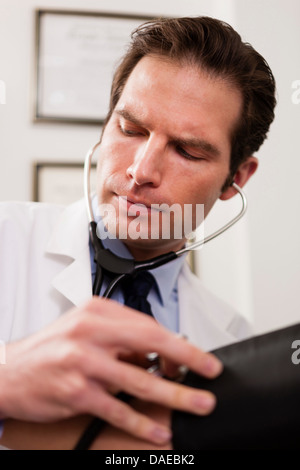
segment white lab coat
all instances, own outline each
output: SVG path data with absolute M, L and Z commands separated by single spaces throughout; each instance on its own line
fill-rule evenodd
M 90 258 L 88 240 L 88 223 L 84 201 L 80 201 L 67 207 L 36 203 L 0 203 L 0 340 L 7 342 L 21 338 L 40 329 L 54 320 L 72 307 L 81 305 L 92 296 L 92 284 L 90 270 Z M 206 290 L 198 278 L 191 273 L 186 263 L 180 273 L 178 280 L 179 315 L 180 332 L 186 335 L 190 341 L 205 350 L 210 350 L 248 336 L 250 332 L 247 322 L 229 307 Z

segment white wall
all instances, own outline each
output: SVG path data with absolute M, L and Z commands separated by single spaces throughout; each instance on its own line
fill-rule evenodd
M 36 160 L 52 161 L 82 161 L 86 150 L 97 140 L 100 130 L 97 126 L 89 126 L 33 123 L 34 33 L 34 9 L 39 8 L 56 8 L 154 15 L 211 15 L 229 22 L 242 34 L 243 39 L 251 43 L 266 57 L 277 79 L 279 104 L 277 110 L 277 116 L 268 140 L 259 153 L 260 165 L 259 171 L 247 188 L 250 204 L 246 218 L 221 238 L 210 242 L 204 249 L 197 252 L 197 263 L 199 274 L 206 285 L 253 321 L 257 331 L 264 331 L 299 320 L 300 302 L 298 294 L 300 257 L 298 245 L 300 226 L 298 215 L 299 198 L 297 190 L 300 168 L 298 129 L 300 121 L 300 106 L 291 102 L 291 83 L 300 78 L 300 61 L 298 51 L 300 40 L 300 3 L 296 0 L 220 0 L 210 1 L 154 0 L 148 2 L 137 0 L 30 0 L 0 0 L 0 79 L 6 83 L 6 105 L 0 104 L 0 200 L 26 200 L 32 198 L 32 162 Z M 238 200 L 231 203 L 219 203 L 210 223 L 215 226 L 215 219 L 230 217 L 233 208 L 238 207 Z
M 260 161 L 259 171 L 248 189 L 251 206 L 249 212 L 249 236 L 251 240 L 251 272 L 253 291 L 254 320 L 258 331 L 299 321 L 300 317 L 300 298 L 299 294 L 300 278 L 300 227 L 299 212 L 300 142 L 299 138 L 300 126 L 300 104 L 293 104 L 291 98 L 293 91 L 291 87 L 293 81 L 300 80 L 300 2 L 296 0 L 259 0 L 236 2 L 240 31 L 267 59 L 277 80 L 278 96 L 278 103 L 275 120 L 268 140 L 259 153 Z M 253 4 L 258 4 L 256 9 Z
M 300 143 L 299 138 L 300 104 L 292 104 L 292 83 L 296 80 L 300 80 L 300 4 L 298 0 L 235 0 L 231 5 L 232 19 L 231 23 L 239 32 L 244 40 L 251 43 L 267 60 L 276 78 L 278 104 L 276 110 L 276 117 L 266 142 L 257 154 L 260 163 L 258 172 L 245 188 L 249 199 L 249 209 L 245 220 L 221 238 L 211 243 L 199 256 L 199 272 L 209 286 L 214 289 L 226 300 L 232 303 L 249 318 L 253 320 L 256 331 L 261 332 L 280 327 L 300 321 L 300 298 L 298 293 L 300 282 L 300 251 L 299 246 L 300 234 L 299 209 Z M 217 208 L 216 216 L 228 211 L 223 202 Z

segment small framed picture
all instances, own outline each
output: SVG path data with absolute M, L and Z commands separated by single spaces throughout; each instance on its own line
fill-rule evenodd
M 132 31 L 151 17 L 101 13 L 55 10 L 36 10 L 36 76 L 34 121 L 52 121 L 93 124 L 102 124 L 108 111 L 110 90 L 114 69 L 126 50 Z
M 58 162 L 35 162 L 33 168 L 34 172 L 33 197 L 33 201 L 67 205 L 79 199 L 84 197 L 83 184 L 84 180 L 83 173 L 84 164 L 80 163 Z M 91 182 L 90 184 L 92 189 L 96 187 L 96 166 L 94 163 L 91 168 Z

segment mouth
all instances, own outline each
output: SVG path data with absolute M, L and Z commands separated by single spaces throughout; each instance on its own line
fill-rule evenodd
M 141 200 L 126 196 L 117 196 L 118 200 L 119 208 L 124 211 L 130 216 L 144 215 L 148 215 L 153 212 L 157 213 L 162 212 L 166 210 L 161 208 L 161 204 L 155 203 L 157 204 L 152 204 L 148 201 Z

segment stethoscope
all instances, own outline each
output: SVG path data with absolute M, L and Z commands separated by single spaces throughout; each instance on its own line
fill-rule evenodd
M 104 274 L 108 275 L 110 279 L 113 277 L 105 291 L 102 297 L 109 298 L 117 286 L 127 277 L 132 276 L 140 271 L 153 269 L 163 265 L 199 247 L 222 234 L 240 220 L 245 213 L 247 208 L 247 200 L 245 194 L 235 182 L 231 183 L 233 187 L 241 197 L 242 203 L 242 209 L 233 219 L 219 229 L 203 239 L 190 244 L 182 249 L 175 252 L 172 251 L 154 258 L 144 261 L 136 261 L 133 259 L 121 258 L 108 249 L 104 247 L 102 241 L 97 235 L 96 231 L 97 225 L 94 219 L 91 200 L 90 183 L 91 161 L 96 149 L 101 144 L 98 141 L 87 153 L 84 166 L 84 194 L 89 222 L 90 237 L 94 250 L 94 258 L 97 268 L 93 288 L 93 294 L 99 296 Z
M 190 244 L 186 247 L 176 252 L 170 252 L 146 261 L 139 262 L 132 259 L 122 258 L 116 255 L 108 249 L 104 248 L 101 240 L 96 233 L 97 225 L 94 219 L 90 189 L 90 181 L 91 161 L 96 149 L 100 144 L 99 141 L 95 146 L 90 149 L 86 155 L 84 167 L 84 193 L 87 209 L 91 242 L 94 248 L 94 258 L 97 268 L 93 288 L 93 294 L 99 296 L 104 274 L 113 278 L 104 292 L 103 297 L 110 298 L 115 288 L 127 277 L 132 276 L 142 270 L 151 270 L 171 261 L 194 249 L 199 247 L 223 233 L 238 221 L 245 213 L 247 206 L 247 202 L 245 194 L 235 182 L 231 184 L 242 198 L 242 208 L 238 215 L 221 228 L 202 240 Z M 79 450 L 84 450 L 88 449 L 90 444 L 105 424 L 103 420 L 95 418 L 87 428 L 74 449 Z M 155 352 L 150 352 L 145 356 L 151 366 L 147 368 L 147 372 L 160 376 L 163 376 L 160 366 L 160 360 L 159 355 Z M 177 381 L 181 381 L 187 371 L 184 365 L 179 367 Z M 126 402 L 132 397 L 125 393 L 119 393 L 118 398 Z

